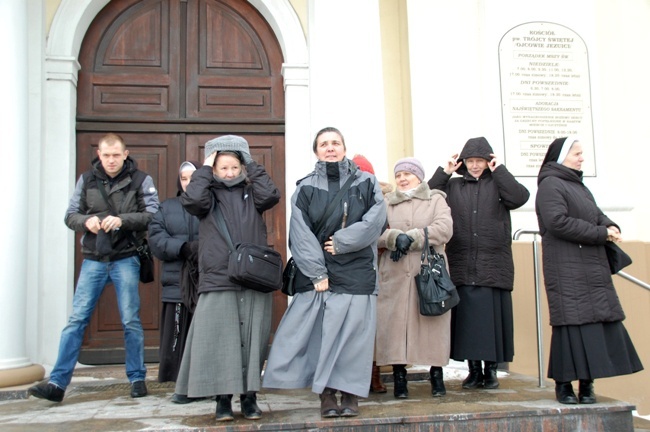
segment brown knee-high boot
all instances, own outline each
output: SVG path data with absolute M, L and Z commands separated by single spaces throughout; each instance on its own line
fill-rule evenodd
M 370 391 L 376 393 L 387 393 L 387 388 L 383 383 L 381 379 L 380 369 L 376 364 L 376 362 L 373 362 L 372 367 L 372 371 Z

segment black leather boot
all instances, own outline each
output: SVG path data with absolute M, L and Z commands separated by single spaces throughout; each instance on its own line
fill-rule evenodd
M 232 395 L 217 395 L 216 418 L 217 421 L 230 421 L 234 420 L 231 401 Z
M 407 377 L 407 373 L 405 365 L 393 365 L 394 389 L 394 397 L 400 399 L 404 399 L 408 398 Z
M 443 371 L 442 367 L 438 367 L 432 366 L 430 369 L 430 378 L 432 389 L 432 396 L 437 397 L 441 397 L 446 395 L 446 389 L 444 384 L 443 375 Z
M 241 412 L 246 419 L 253 420 L 257 420 L 261 418 L 262 411 L 259 407 L 256 402 L 256 392 L 248 392 L 248 393 L 240 395 Z
M 593 386 L 593 380 L 579 380 L 579 394 L 578 396 L 580 404 L 592 404 L 596 403 L 596 399 Z
M 497 362 L 485 361 L 484 364 L 484 389 L 495 389 L 499 387 L 499 382 L 497 378 L 497 366 L 498 366 Z
M 480 360 L 468 360 L 468 365 L 469 373 L 465 380 L 462 383 L 462 389 L 475 389 L 479 387 L 483 386 L 484 376 L 483 377 L 482 365 Z
M 555 389 L 556 397 L 557 401 L 563 404 L 577 404 L 578 400 L 573 390 L 572 383 L 570 382 L 560 382 L 556 381 Z

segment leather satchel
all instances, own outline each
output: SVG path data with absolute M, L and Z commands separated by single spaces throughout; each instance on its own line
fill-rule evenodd
M 269 246 L 250 243 L 233 244 L 218 203 L 217 202 L 214 214 L 218 229 L 225 239 L 231 252 L 228 265 L 228 279 L 244 287 L 264 293 L 268 293 L 278 290 L 282 287 L 283 260 L 280 254 Z
M 445 264 L 444 256 L 430 249 L 428 239 L 428 228 L 424 227 L 424 233 L 425 243 L 422 251 L 420 272 L 415 277 L 419 300 L 419 306 L 420 314 L 426 316 L 437 316 L 442 315 L 458 304 L 460 300 L 457 290 L 450 277 Z
M 138 244 L 136 238 L 131 232 L 127 232 L 132 242 L 137 245 L 136 249 L 138 253 L 140 260 L 140 276 L 139 278 L 142 283 L 149 283 L 154 281 L 154 263 L 152 254 L 147 240 L 144 239 Z
M 283 272 L 283 282 L 281 292 L 289 296 L 293 296 L 295 293 L 295 279 L 298 268 L 292 256 L 288 261 Z

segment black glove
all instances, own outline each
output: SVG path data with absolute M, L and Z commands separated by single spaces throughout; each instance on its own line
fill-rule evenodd
M 406 234 L 402 233 L 397 236 L 396 241 L 396 249 L 400 251 L 403 255 L 405 255 L 410 247 L 414 240 L 414 239 Z
M 185 260 L 189 259 L 191 257 L 192 253 L 192 249 L 189 242 L 185 242 L 181 247 L 180 252 L 180 256 Z
M 405 255 L 405 254 L 400 251 L 400 250 L 396 250 L 391 252 L 390 257 L 392 261 L 397 262 L 399 261 L 401 257 Z
M 106 232 L 102 229 L 100 229 L 97 234 L 96 239 L 96 250 L 99 255 L 103 257 L 111 255 L 114 252 L 112 248 L 111 234 Z

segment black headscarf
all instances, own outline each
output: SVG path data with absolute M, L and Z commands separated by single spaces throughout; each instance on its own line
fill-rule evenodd
M 551 164 L 555 163 L 561 165 L 574 143 L 580 140 L 574 136 L 564 137 L 556 139 L 551 143 L 548 149 L 539 171 L 538 176 L 538 185 L 542 178 L 540 175 L 547 164 Z M 566 167 L 577 174 L 581 179 L 583 174 L 582 171 Z M 565 148 L 565 144 L 569 144 L 569 148 Z M 560 161 L 560 156 L 563 159 Z
M 564 143 L 567 137 L 561 137 L 563 138 L 558 138 L 553 141 L 548 148 L 547 152 L 541 166 L 543 166 L 548 162 L 557 162 L 561 152 Z

